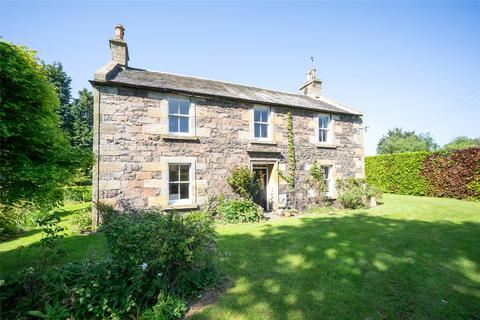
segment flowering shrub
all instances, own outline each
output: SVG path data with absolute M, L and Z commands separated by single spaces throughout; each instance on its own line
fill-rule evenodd
M 243 199 L 232 199 L 234 200 L 225 201 L 220 204 L 217 208 L 218 213 L 222 219 L 226 221 L 235 223 L 240 222 L 255 222 L 261 220 L 261 210 L 259 206 L 250 199 L 245 200 Z
M 185 301 L 196 296 L 202 291 L 216 283 L 218 276 L 214 264 L 216 248 L 215 234 L 211 218 L 199 212 L 185 217 L 176 213 L 148 212 L 137 212 L 129 211 L 120 213 L 108 208 L 101 208 L 103 219 L 101 229 L 106 236 L 108 253 L 107 257 L 100 259 L 92 259 L 46 270 L 32 268 L 7 280 L 0 293 L 0 318 L 25 318 L 29 315 L 54 319 L 119 319 L 136 318 L 145 312 L 144 319 L 179 319 L 185 310 Z

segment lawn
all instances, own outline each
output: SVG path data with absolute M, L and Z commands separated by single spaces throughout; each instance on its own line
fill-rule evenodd
M 222 271 L 234 281 L 216 304 L 193 316 L 194 319 L 480 319 L 480 203 L 446 199 L 407 196 L 385 195 L 383 205 L 369 210 L 318 214 L 264 223 L 218 226 Z M 8 273 L 28 265 L 29 260 L 38 258 L 38 248 L 27 247 L 37 233 L 26 236 L 0 245 L 2 272 Z M 69 251 L 61 262 L 78 259 L 103 248 L 104 241 L 101 235 L 88 236 L 74 236 L 64 239 L 64 245 Z M 72 213 L 64 213 L 67 220 Z M 16 247 L 23 242 L 25 248 Z

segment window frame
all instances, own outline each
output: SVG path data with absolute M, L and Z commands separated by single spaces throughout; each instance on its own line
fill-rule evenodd
M 316 131 L 317 143 L 322 144 L 328 144 L 332 142 L 332 136 L 331 138 L 332 132 L 331 133 L 332 120 L 332 116 L 329 114 L 323 114 L 323 113 L 317 115 L 317 122 Z M 328 123 L 327 127 L 321 127 L 320 124 L 320 119 L 323 117 L 327 117 L 328 121 Z M 322 131 L 326 133 L 326 137 L 325 141 L 320 141 L 321 133 Z
M 328 196 L 332 196 L 334 188 L 332 177 L 332 175 L 333 165 L 329 165 L 325 164 L 324 165 L 320 165 L 321 169 L 322 169 L 325 176 L 325 180 L 327 185 L 327 191 L 324 193 Z M 328 173 L 326 175 L 325 173 L 325 169 L 327 169 Z
M 271 108 L 266 106 L 255 106 L 252 110 L 252 132 L 253 140 L 260 141 L 269 141 L 273 140 L 272 120 L 272 113 L 273 115 Z M 255 134 L 255 124 L 266 125 L 267 125 L 267 128 L 266 133 L 267 133 L 266 137 L 256 137 Z M 262 121 L 255 121 L 255 112 L 256 110 L 260 110 L 267 111 L 267 116 L 268 118 L 266 122 Z
M 192 203 L 193 197 L 192 193 L 193 189 L 192 170 L 194 170 L 192 163 L 188 162 L 169 162 L 167 169 L 167 192 L 168 204 L 188 204 Z M 181 166 L 188 166 L 188 194 L 188 198 L 182 199 L 180 197 L 180 185 L 187 183 L 187 182 L 181 180 L 181 176 L 180 171 Z M 170 166 L 178 166 L 178 177 L 176 181 L 170 181 Z M 176 183 L 178 186 L 178 190 L 177 194 L 179 199 L 171 199 L 170 186 L 172 183 Z
M 192 102 L 190 97 L 178 96 L 169 96 L 167 100 L 167 131 L 169 135 L 189 136 L 194 135 L 194 122 L 195 120 L 192 114 L 194 111 L 194 106 Z M 170 124 L 170 116 L 178 117 L 178 129 L 180 129 L 180 118 L 188 118 L 188 132 L 175 131 L 171 131 Z M 176 100 L 181 100 L 188 101 L 188 114 L 180 113 L 180 106 L 177 113 L 170 113 L 170 101 L 175 99 Z

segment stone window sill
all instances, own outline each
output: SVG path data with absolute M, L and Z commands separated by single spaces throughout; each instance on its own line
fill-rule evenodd
M 189 141 L 193 141 L 198 142 L 199 140 L 200 139 L 196 136 L 192 136 L 176 135 L 168 134 L 164 134 L 160 137 L 164 140 L 172 140 Z
M 277 144 L 276 142 L 272 141 L 253 140 L 249 142 L 251 143 L 249 144 L 256 145 L 271 145 L 276 146 Z
M 172 204 L 165 208 L 164 209 L 165 211 L 180 210 L 188 210 L 197 209 L 200 207 L 196 204 Z
M 339 146 L 338 145 L 325 143 L 317 143 L 316 146 L 318 148 L 331 149 L 335 149 Z

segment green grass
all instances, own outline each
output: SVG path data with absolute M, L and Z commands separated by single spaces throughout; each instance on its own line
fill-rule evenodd
M 103 254 L 105 241 L 103 235 L 99 234 L 91 235 L 82 235 L 74 234 L 73 229 L 73 221 L 76 214 L 81 210 L 90 206 L 90 203 L 70 203 L 61 209 L 57 210 L 61 215 L 61 224 L 65 229 L 66 238 L 62 239 L 61 246 L 65 253 L 61 256 L 57 263 L 61 264 L 73 261 L 79 260 L 93 254 Z M 5 242 L 0 242 L 0 279 L 15 272 L 31 266 L 37 267 L 42 257 L 42 250 L 38 245 L 42 237 L 42 230 L 38 229 L 33 229 Z
M 192 318 L 200 319 L 480 319 L 480 203 L 455 200 L 408 196 L 385 195 L 384 204 L 376 208 L 330 214 L 323 212 L 307 216 L 264 223 L 218 226 L 221 267 L 226 275 L 234 280 L 232 285 L 220 298 L 218 302 Z M 30 246 L 40 239 L 40 234 L 34 232 L 0 245 L 2 271 L 7 273 L 24 267 L 39 258 L 39 249 Z M 79 259 L 93 251 L 102 252 L 104 241 L 102 235 L 84 236 L 72 236 L 64 239 L 62 245 L 70 251 L 59 263 Z M 66 225 L 73 215 L 75 208 L 69 208 L 64 215 Z
M 480 203 L 443 199 L 407 196 L 385 195 L 385 204 L 370 210 L 331 215 L 326 214 L 267 223 L 218 227 L 220 248 L 223 252 L 222 264 L 227 275 L 233 278 L 234 284 L 215 305 L 193 319 L 480 319 Z

